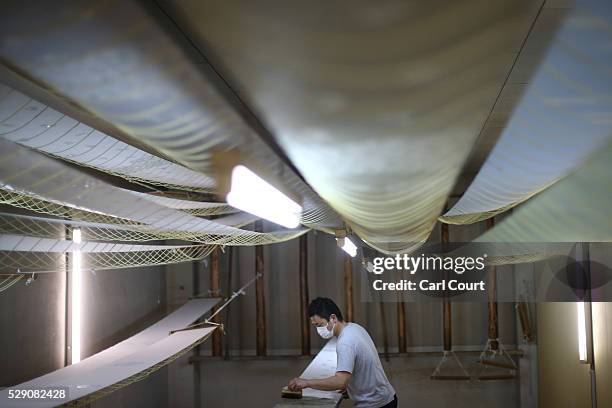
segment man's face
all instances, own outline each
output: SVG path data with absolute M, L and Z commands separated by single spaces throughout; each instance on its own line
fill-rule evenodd
M 316 327 L 322 327 L 327 326 L 328 329 L 331 330 L 330 324 L 333 319 L 335 319 L 335 316 L 333 315 L 330 316 L 330 320 L 329 321 L 326 319 L 322 318 L 318 315 L 313 315 L 310 319 L 312 325 Z

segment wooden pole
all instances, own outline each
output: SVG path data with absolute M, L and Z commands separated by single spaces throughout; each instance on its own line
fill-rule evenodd
M 498 306 L 496 300 L 496 289 L 497 281 L 496 266 L 489 266 L 488 271 L 488 336 L 492 350 L 499 350 L 499 345 L 498 340 L 499 336 L 498 315 Z M 490 218 L 485 221 L 486 230 L 489 230 L 494 227 L 494 218 Z
M 299 280 L 300 302 L 300 313 L 301 339 L 302 355 L 310 355 L 310 336 L 309 323 L 307 313 L 309 299 L 308 282 L 308 245 L 307 247 L 308 239 L 307 234 L 303 234 L 299 240 Z
M 349 322 L 353 321 L 353 288 L 352 259 L 348 254 L 344 254 L 344 270 L 345 292 L 345 319 Z
M 201 388 L 201 368 L 197 365 L 193 365 L 193 399 L 194 407 L 201 407 L 201 395 L 202 397 Z M 192 262 L 192 296 L 198 296 L 201 292 L 200 270 L 203 264 L 200 262 Z M 193 349 L 193 358 L 199 358 L 201 354 L 201 346 L 199 345 Z M 200 318 L 198 322 L 203 321 Z
M 210 291 L 212 297 L 220 297 L 220 251 L 218 247 L 216 247 L 211 254 L 210 281 Z M 221 334 L 220 330 L 215 330 L 212 335 L 212 356 L 221 356 Z M 220 323 L 219 314 L 213 317 L 212 321 L 216 323 Z M 216 312 L 216 308 L 212 308 L 212 313 Z
M 397 301 L 397 316 L 398 338 L 398 349 L 399 353 L 406 353 L 407 351 L 406 339 L 405 335 L 406 329 L 405 306 L 404 301 Z
M 233 284 L 232 280 L 234 257 L 234 249 L 231 245 L 228 250 L 228 261 L 227 284 L 227 289 L 228 299 L 232 294 L 232 290 Z M 229 361 L 230 357 L 230 336 L 225 335 L 224 341 L 224 345 L 223 349 L 224 353 L 224 359 Z M 231 303 L 226 307 L 225 316 L 225 324 L 226 330 L 229 329 Z
M 452 336 L 451 313 L 451 305 L 449 301 L 445 300 L 443 304 L 443 321 L 444 343 L 444 351 L 452 351 Z
M 526 302 L 517 302 L 517 308 L 524 339 L 528 342 L 533 341 L 533 335 L 531 331 L 530 323 L 529 319 L 528 306 Z
M 405 306 L 404 297 L 403 293 L 398 291 L 397 295 L 398 299 L 396 305 L 397 322 L 398 342 L 398 353 L 407 353 L 406 328 L 406 321 Z M 396 270 L 397 281 L 399 281 L 403 278 L 401 270 Z
M 381 324 L 383 340 L 383 354 L 386 361 L 389 361 L 388 338 L 387 330 L 386 317 L 384 305 L 382 298 L 382 293 L 379 300 L 379 304 L 381 319 Z
M 443 337 L 444 351 L 452 351 L 452 324 L 451 320 L 452 316 L 451 311 L 451 303 L 446 293 L 443 298 Z M 441 241 L 443 253 L 448 250 L 449 236 L 449 228 L 448 224 L 442 223 L 441 226 Z M 445 274 L 445 280 L 447 277 L 445 272 Z
M 261 276 L 256 281 L 256 352 L 257 356 L 265 356 L 267 353 L 266 318 L 265 305 L 264 274 L 264 259 L 263 246 L 258 244 L 255 248 L 255 274 Z M 262 232 L 263 228 L 261 221 L 255 221 L 255 231 Z

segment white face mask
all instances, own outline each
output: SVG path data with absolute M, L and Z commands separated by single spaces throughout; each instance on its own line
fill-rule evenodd
M 318 334 L 324 339 L 329 339 L 333 337 L 333 330 L 335 326 L 335 323 L 334 323 L 331 330 L 327 329 L 327 325 L 318 327 L 316 327 Z

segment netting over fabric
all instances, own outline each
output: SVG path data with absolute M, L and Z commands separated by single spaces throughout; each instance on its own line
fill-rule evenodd
M 602 21 L 612 19 L 612 7 L 594 1 L 577 2 L 576 9 L 572 11 L 559 31 L 534 79 L 495 146 L 472 183 L 457 203 L 439 219 L 443 222 L 454 224 L 468 224 L 490 218 L 531 198 L 578 169 L 587 162 L 589 157 L 603 148 L 612 138 L 612 123 L 609 118 L 611 84 L 609 67 L 612 62 L 609 52 L 601 52 L 612 42 L 612 31 Z
M 208 208 L 196 208 L 182 209 L 182 211 L 194 216 L 204 216 L 221 215 L 234 213 L 237 211 L 235 208 L 228 205 L 221 206 Z
M 36 252 L 57 253 L 69 253 L 73 252 L 90 253 L 121 253 L 150 251 L 166 249 L 183 249 L 189 245 L 160 244 L 120 243 L 97 242 L 85 239 L 80 243 L 69 240 L 50 238 L 35 237 L 19 234 L 0 234 L 0 251 Z
M 11 142 L 0 139 L 0 188 L 39 198 L 54 203 L 131 220 L 147 225 L 149 229 L 156 233 L 193 237 L 218 236 L 233 237 L 244 242 L 257 242 L 257 237 L 262 236 L 262 243 L 266 240 L 261 233 L 245 230 L 224 224 L 221 219 L 209 220 L 191 215 L 158 203 L 161 201 L 174 203 L 179 200 L 160 197 L 149 197 L 143 194 L 112 186 L 103 181 L 82 173 L 59 161 L 55 160 Z M 17 172 L 12 170 L 21 169 Z
M 23 274 L 11 274 L 7 276 L 4 276 L 1 272 L 0 275 L 0 293 L 7 290 L 8 289 L 20 281 L 24 276 Z
M 65 226 L 81 228 L 84 239 L 91 241 L 149 242 L 153 241 L 178 240 L 201 244 L 236 246 L 273 244 L 296 238 L 309 231 L 307 229 L 285 230 L 257 233 L 246 231 L 244 235 L 232 236 L 209 234 L 196 234 L 179 231 L 170 231 L 158 232 L 147 226 L 119 226 L 110 224 L 79 222 L 74 222 L 66 220 L 59 220 L 0 213 L 0 233 L 15 234 L 43 238 L 64 238 Z
M 47 106 L 5 85 L 0 84 L 0 137 L 22 144 L 58 158 L 133 181 L 171 188 L 196 191 L 210 191 L 214 186 L 214 180 L 184 167 L 155 156 L 98 131 Z
M 225 203 L 207 202 L 179 199 L 164 196 L 159 194 L 149 194 L 137 192 L 130 192 L 133 194 L 146 200 L 168 208 L 185 211 L 193 215 L 200 215 L 202 216 L 228 214 L 238 212 L 239 210 L 232 207 Z
M 128 225 L 136 225 L 141 223 L 134 221 L 95 212 L 83 210 L 60 204 L 48 201 L 30 194 L 12 190 L 8 190 L 0 187 L 0 204 L 4 204 L 38 213 L 51 215 L 68 219 L 86 221 L 97 223 Z
M 45 389 L 60 384 L 66 388 L 66 394 L 60 399 L 36 401 L 35 407 L 50 408 L 58 406 L 82 406 L 110 392 L 142 379 L 175 359 L 210 336 L 218 327 L 212 324 L 208 325 L 200 324 L 195 328 L 193 323 L 208 313 L 219 303 L 219 298 L 197 298 L 190 300 L 160 320 L 128 338 L 94 354 L 82 359 L 79 363 L 66 366 L 14 386 L 13 389 Z M 0 390 L 0 396 L 5 402 L 2 407 L 17 408 L 22 405 L 22 401 L 9 398 L 9 389 Z
M 145 370 L 94 393 L 90 394 L 85 397 L 70 403 L 62 405 L 62 407 L 82 407 L 87 406 L 92 402 L 109 394 L 139 381 L 143 380 L 160 369 L 168 365 L 182 356 L 186 354 L 194 348 L 207 340 L 216 328 L 210 328 L 210 332 L 203 337 L 189 345 L 173 355 L 156 364 Z
M 197 261 L 202 260 L 214 250 L 215 246 L 201 245 L 196 245 L 187 247 L 136 252 L 82 253 L 82 270 L 100 270 L 163 265 Z M 66 267 L 66 255 L 61 253 L 33 252 L 0 251 L 0 274 L 64 272 Z

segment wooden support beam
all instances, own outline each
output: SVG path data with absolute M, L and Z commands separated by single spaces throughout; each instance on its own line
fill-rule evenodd
M 257 245 L 255 248 L 255 274 L 261 276 L 256 281 L 256 352 L 257 356 L 265 356 L 267 353 L 266 317 L 265 304 L 264 267 L 264 249 L 262 245 Z M 262 221 L 256 221 L 254 230 L 261 233 L 263 230 Z
M 500 368 L 504 368 L 512 370 L 516 370 L 516 366 L 512 364 L 506 362 L 493 360 L 480 359 L 478 362 L 482 365 L 486 365 Z
M 523 334 L 523 338 L 528 342 L 533 342 L 533 336 L 530 323 L 529 317 L 528 304 L 525 302 L 518 302 L 517 305 L 517 309 Z
M 344 271 L 345 293 L 345 320 L 349 322 L 353 321 L 353 281 L 352 258 L 348 254 L 344 254 Z
M 497 339 L 499 338 L 498 311 L 498 306 L 496 298 L 497 275 L 495 266 L 488 266 L 488 288 L 487 292 L 488 296 L 488 337 L 491 341 L 490 344 L 492 350 L 499 350 L 499 343 Z M 485 221 L 486 230 L 491 230 L 494 226 L 494 218 L 490 218 Z
M 444 351 L 452 351 L 452 334 L 451 311 L 451 302 L 445 299 L 443 303 L 443 341 Z
M 384 303 L 381 296 L 379 300 L 379 306 L 380 310 L 382 331 L 383 341 L 383 354 L 386 361 L 389 361 L 389 349 L 388 338 L 386 318 Z
M 443 343 L 444 351 L 452 351 L 452 324 L 451 320 L 452 316 L 451 311 L 451 302 L 446 294 L 443 299 Z M 449 225 L 441 222 L 441 241 L 442 251 L 444 252 L 448 249 L 449 237 Z M 445 272 L 445 279 L 447 278 L 447 274 Z
M 228 259 L 227 282 L 227 291 L 228 297 L 232 295 L 233 291 L 233 282 L 232 278 L 234 265 L 234 247 L 230 246 L 228 250 Z M 225 335 L 224 338 L 224 344 L 223 348 L 224 354 L 224 359 L 229 361 L 230 357 L 230 336 Z M 225 308 L 225 322 L 224 322 L 226 329 L 229 329 L 231 303 Z
M 299 237 L 299 280 L 300 302 L 300 311 L 301 341 L 302 355 L 310 355 L 310 325 L 308 320 L 307 311 L 309 299 L 308 280 L 308 238 L 306 233 Z
M 194 366 L 192 379 L 193 389 L 193 402 L 195 407 L 201 407 L 201 395 L 202 397 L 201 388 L 202 384 L 201 379 L 201 367 L 198 366 Z M 192 296 L 198 296 L 201 292 L 201 284 L 200 273 L 203 268 L 203 262 L 192 262 Z M 193 348 L 193 358 L 199 358 L 201 355 L 201 347 L 203 346 L 199 345 Z M 204 319 L 198 319 L 197 323 L 200 322 Z
M 405 337 L 406 331 L 406 327 L 405 306 L 405 302 L 401 301 L 397 301 L 397 317 L 398 339 L 398 349 L 399 353 L 407 353 L 406 335 Z
M 220 297 L 220 250 L 217 246 L 213 251 L 210 256 L 210 294 L 214 297 Z M 221 330 L 215 330 L 212 335 L 212 352 L 213 356 L 221 356 L 222 352 L 221 347 Z M 217 315 L 212 318 L 212 322 L 220 323 L 219 315 Z M 216 307 L 212 309 L 212 313 L 216 312 Z

